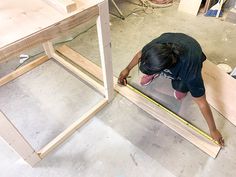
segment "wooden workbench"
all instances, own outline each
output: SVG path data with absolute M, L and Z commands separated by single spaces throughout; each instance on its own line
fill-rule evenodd
M 43 63 L 51 58 L 55 59 L 65 67 L 74 73 L 104 94 L 104 99 L 91 109 L 44 147 L 40 150 L 37 153 L 28 142 L 21 134 L 6 116 L 3 112 L 0 111 L 0 136 L 29 164 L 33 166 L 66 139 L 91 118 L 113 98 L 113 84 L 110 37 L 109 20 L 108 0 L 80 0 L 76 1 L 77 5 L 77 9 L 70 13 L 63 13 L 55 9 L 43 0 L 10 0 L 0 2 L 0 19 L 1 23 L 0 34 L 0 63 L 8 60 L 10 56 L 17 54 L 22 51 L 35 46 L 35 45 L 42 44 L 47 56 L 43 56 L 20 68 L 5 76 L 0 79 L 0 87 Z M 99 45 L 103 75 L 104 86 L 99 84 L 91 78 L 79 70 L 73 65 L 57 55 L 50 40 L 59 36 L 71 29 L 89 20 L 97 15 L 97 26 Z

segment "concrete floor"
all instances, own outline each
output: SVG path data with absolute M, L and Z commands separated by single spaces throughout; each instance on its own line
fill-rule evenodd
M 67 141 L 39 163 L 34 169 L 30 167 L 0 139 L 0 177 L 70 177 L 74 176 L 89 177 L 200 177 L 227 177 L 236 176 L 236 161 L 235 157 L 236 151 L 236 128 L 214 110 L 213 111 L 216 122 L 226 141 L 226 146 L 220 153 L 216 159 L 211 158 L 186 140 L 121 96 L 117 94 L 113 101 L 101 111 L 87 124 L 73 135 Z M 39 149 L 100 100 L 102 96 L 76 77 L 52 60 L 10 83 L 0 88 L 0 108 L 10 119 L 30 142 L 34 148 Z M 186 33 L 196 38 L 200 43 L 209 60 L 215 63 L 226 63 L 233 67 L 236 66 L 236 53 L 234 49 L 236 42 L 236 34 L 235 25 L 213 18 L 207 18 L 203 16 L 194 17 L 177 11 L 177 2 L 172 7 L 164 9 L 148 10 L 147 13 L 139 12 L 131 15 L 124 21 L 111 16 L 112 53 L 114 74 L 118 76 L 120 71 L 126 66 L 136 51 L 148 42 L 162 33 L 171 31 Z M 157 80 L 145 89 L 149 94 L 158 95 L 159 100 L 202 129 L 207 131 L 207 127 L 196 106 L 189 95 L 181 102 L 176 102 L 171 95 L 171 89 L 164 89 L 158 86 L 160 82 L 168 86 L 168 81 Z M 96 34 L 96 27 L 91 29 L 67 44 L 99 65 L 99 55 Z M 0 66 L 0 76 L 2 76 L 15 68 L 18 64 L 18 59 L 14 59 Z M 128 14 L 133 10 L 138 10 L 142 8 L 125 1 L 117 1 L 124 14 Z M 93 20 L 78 29 L 71 30 L 70 37 L 94 24 Z M 130 82 L 137 85 L 141 73 L 134 69 Z M 37 48 L 29 53 L 39 52 L 42 48 Z M 186 104 L 189 109 L 184 109 Z M 110 10 L 115 12 L 114 7 Z

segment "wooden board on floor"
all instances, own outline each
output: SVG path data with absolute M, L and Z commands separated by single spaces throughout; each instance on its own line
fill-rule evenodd
M 226 118 L 236 126 L 236 107 L 234 103 L 234 100 L 236 100 L 236 79 L 226 73 L 220 69 L 214 64 L 207 60 L 204 63 L 202 73 L 203 78 L 206 89 L 206 94 L 207 100 L 212 107 L 213 107 L 219 112 Z
M 214 158 L 216 157 L 220 149 L 220 147 L 213 142 L 206 138 L 200 134 L 199 134 L 191 128 L 184 124 L 180 121 L 176 119 L 166 112 L 159 108 L 151 102 L 147 100 L 143 97 L 130 89 L 127 87 L 119 86 L 117 83 L 117 78 L 114 77 L 114 86 L 116 91 L 117 91 L 145 111 L 163 123 L 183 137 L 188 140 L 202 150 Z M 77 64 L 95 77 L 101 80 L 102 78 L 102 72 L 100 67 L 99 69 L 99 67 L 82 56 L 68 47 L 67 46 L 63 46 L 57 49 L 57 51 L 72 61 Z
M 201 4 L 202 0 L 181 0 L 178 8 L 179 11 L 189 13 L 187 14 L 197 15 Z
M 41 57 L 29 63 L 24 66 L 23 66 L 7 75 L 1 78 L 0 79 L 0 87 L 5 84 L 15 79 L 31 70 L 47 61 L 48 61 L 48 57 L 46 56 L 42 56 L 44 57 Z

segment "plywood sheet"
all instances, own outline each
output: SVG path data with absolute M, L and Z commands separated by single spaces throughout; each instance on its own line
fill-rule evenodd
M 202 0 L 181 0 L 179 5 L 178 10 L 184 12 L 189 13 L 187 14 L 197 15 L 201 4 Z
M 236 79 L 226 73 L 220 69 L 214 64 L 207 60 L 204 63 L 202 73 L 203 78 L 206 89 L 206 94 L 207 100 L 212 107 L 213 107 L 219 112 L 226 118 L 235 125 L 236 125 L 236 107 L 234 102 L 236 99 Z

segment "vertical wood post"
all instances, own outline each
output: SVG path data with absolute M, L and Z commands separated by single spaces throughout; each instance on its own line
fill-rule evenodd
M 53 45 L 51 41 L 46 41 L 46 42 L 42 44 L 45 52 L 48 57 L 51 58 L 53 57 L 53 55 L 55 52 Z
M 99 15 L 97 19 L 97 29 L 99 45 L 100 54 L 101 62 L 103 73 L 103 79 L 105 91 L 105 95 L 108 101 L 110 101 L 112 100 L 114 95 L 113 80 L 112 60 L 111 49 L 110 29 L 109 22 L 109 15 L 108 0 L 105 0 L 105 1 L 99 4 Z

